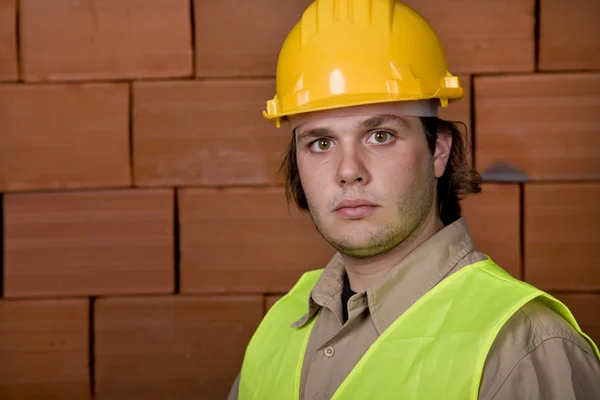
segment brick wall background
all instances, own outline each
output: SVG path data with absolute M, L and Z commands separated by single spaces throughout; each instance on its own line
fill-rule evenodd
M 0 186 L 2 210 L 2 298 L 0 302 L 0 398 L 5 399 L 149 399 L 224 398 L 241 364 L 244 347 L 268 306 L 292 285 L 303 270 L 322 267 L 333 253 L 304 216 L 286 207 L 277 168 L 289 135 L 263 120 L 260 112 L 274 92 L 274 73 L 279 46 L 310 0 L 0 0 Z M 600 342 L 600 84 L 600 2 L 593 0 L 409 0 L 434 26 L 444 42 L 452 71 L 460 75 L 468 92 L 465 100 L 444 111 L 444 117 L 467 122 L 474 147 L 473 161 L 486 180 L 483 195 L 464 200 L 465 213 L 478 246 L 513 274 L 557 295 L 570 306 L 585 329 Z

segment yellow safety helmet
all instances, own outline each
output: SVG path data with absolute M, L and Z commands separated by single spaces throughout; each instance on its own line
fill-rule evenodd
M 277 67 L 276 82 L 276 95 L 267 104 L 263 114 L 266 119 L 275 121 L 279 128 L 281 117 L 322 110 L 368 104 L 402 101 L 438 99 L 442 108 L 448 105 L 449 100 L 460 99 L 464 93 L 459 80 L 449 72 L 444 51 L 436 34 L 428 22 L 412 8 L 395 0 L 315 0 L 305 11 L 301 19 L 289 33 L 280 51 Z

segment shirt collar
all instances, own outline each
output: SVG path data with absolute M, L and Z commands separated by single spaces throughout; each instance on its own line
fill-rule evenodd
M 374 286 L 366 290 L 366 295 L 370 312 L 377 330 L 380 335 L 401 315 L 421 297 L 430 290 L 438 283 L 468 254 L 473 251 L 473 243 L 464 219 L 461 218 L 439 231 L 413 251 L 408 256 L 392 269 L 385 279 Z M 339 307 L 341 301 L 335 301 L 341 294 L 345 269 L 341 256 L 338 252 L 330 261 L 325 268 L 323 273 L 312 290 L 308 300 L 308 312 L 291 326 L 297 328 L 304 326 L 321 308 L 335 303 Z M 354 307 L 353 300 L 361 301 L 361 296 L 355 296 L 347 306 Z M 333 311 L 341 315 L 341 309 Z
M 308 301 L 308 309 L 307 313 L 294 323 L 291 327 L 296 328 L 304 326 L 321 308 L 330 304 L 337 296 L 339 297 L 343 288 L 343 279 L 345 272 L 345 268 L 340 254 L 338 252 L 330 261 L 325 268 L 311 292 Z
M 401 315 L 420 298 L 441 281 L 464 258 L 475 249 L 464 218 L 460 219 L 442 229 L 417 248 L 391 270 L 384 280 L 367 290 L 367 295 L 369 307 L 376 329 L 380 335 Z

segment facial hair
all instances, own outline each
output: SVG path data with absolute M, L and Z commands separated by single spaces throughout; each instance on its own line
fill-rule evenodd
M 368 233 L 368 238 L 360 244 L 354 243 L 351 237 L 343 234 L 336 235 L 328 229 L 321 215 L 321 211 L 312 207 L 309 198 L 308 201 L 311 217 L 317 229 L 326 241 L 340 253 L 355 258 L 367 258 L 386 252 L 415 236 L 424 225 L 432 209 L 433 204 L 436 198 L 435 193 L 437 181 L 434 174 L 433 159 L 421 177 L 417 177 L 402 197 L 395 202 L 395 217 L 376 230 Z

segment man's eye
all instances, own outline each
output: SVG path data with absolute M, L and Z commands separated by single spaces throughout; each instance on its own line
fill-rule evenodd
M 311 150 L 315 152 L 323 152 L 328 150 L 333 147 L 331 140 L 323 138 L 318 140 L 317 140 L 311 144 Z
M 394 138 L 394 136 L 390 133 L 386 131 L 380 130 L 381 131 L 376 131 L 371 134 L 367 141 L 367 142 L 371 143 L 380 144 L 385 144 L 391 142 Z

